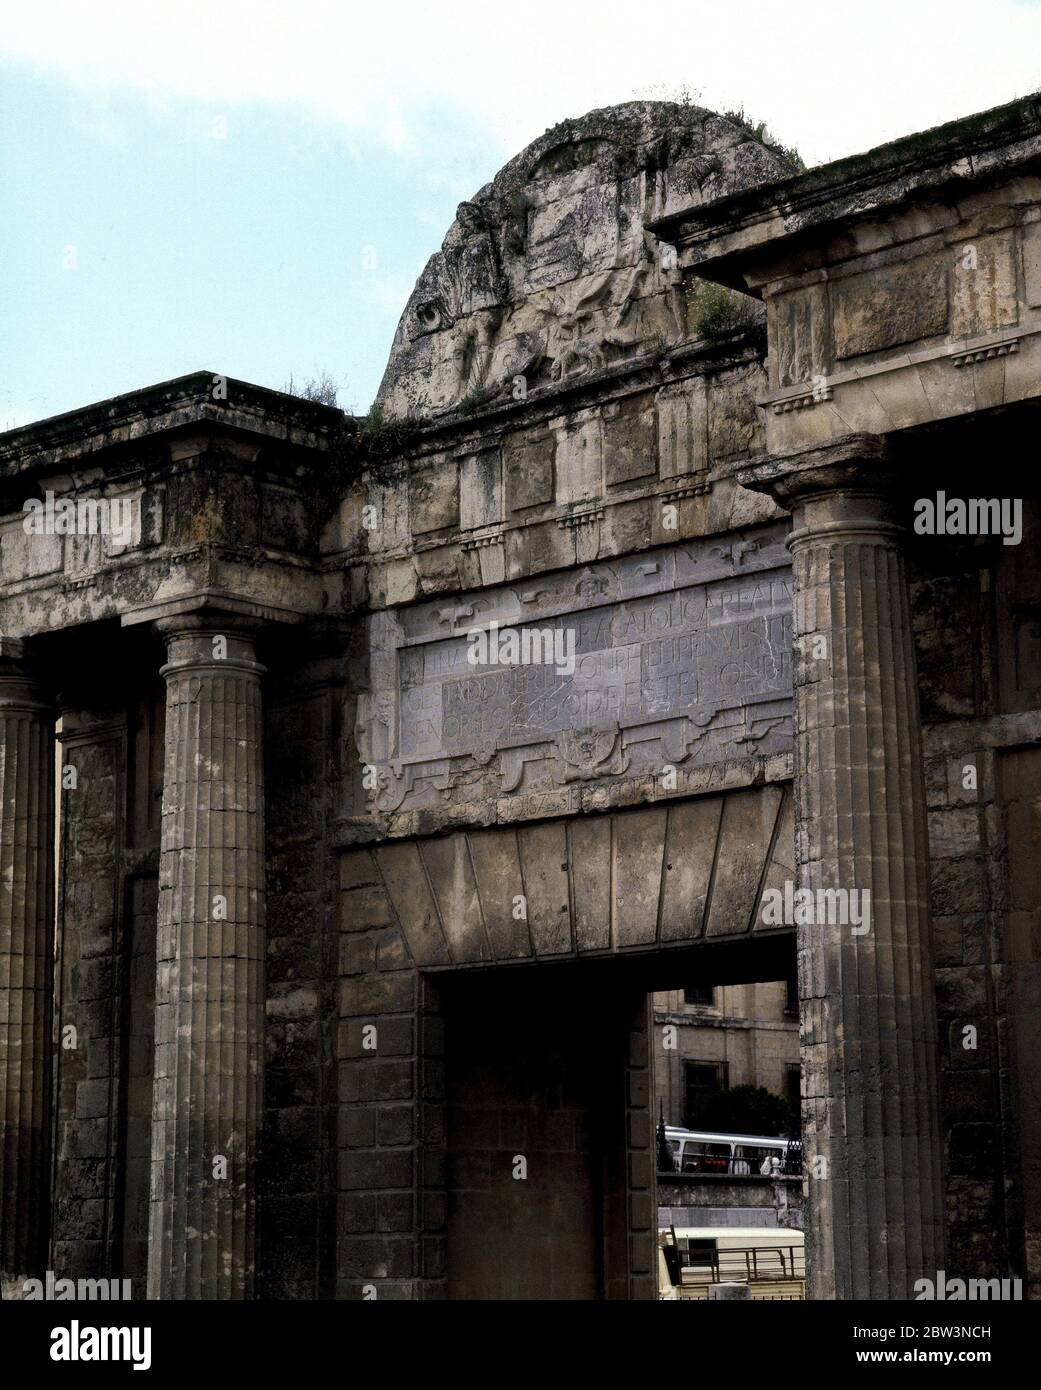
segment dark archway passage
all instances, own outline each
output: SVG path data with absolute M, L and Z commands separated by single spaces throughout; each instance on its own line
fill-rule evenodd
M 449 1293 L 453 1298 L 598 1298 L 603 1294 L 603 1176 L 600 1155 L 610 1141 L 607 1059 L 612 1054 L 611 1020 L 588 999 L 571 990 L 516 975 L 467 990 L 467 1005 L 449 1010 L 447 1034 L 449 1151 L 447 1177 L 449 1220 Z
M 655 1297 L 657 1202 L 654 1167 L 653 1050 L 649 994 L 693 975 L 725 984 L 775 978 L 791 963 L 793 940 L 779 935 L 767 940 L 629 959 L 442 973 L 436 975 L 445 1021 L 446 1053 L 446 1182 L 448 1295 L 454 1299 L 618 1299 Z

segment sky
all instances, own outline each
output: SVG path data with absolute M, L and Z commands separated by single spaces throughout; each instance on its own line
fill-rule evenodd
M 876 0 L 870 5 L 800 0 L 654 0 L 643 7 L 611 0 L 525 0 L 525 4 L 273 0 L 0 0 L 0 431 L 200 369 L 279 389 L 328 372 L 345 408 L 363 413 L 376 393 L 399 315 L 426 260 L 439 246 L 460 201 L 471 196 L 523 147 L 561 119 L 637 98 L 688 98 L 717 111 L 741 108 L 816 165 L 1041 89 L 1041 0 Z

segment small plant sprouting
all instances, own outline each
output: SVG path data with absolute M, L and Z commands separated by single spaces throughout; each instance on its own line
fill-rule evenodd
M 728 110 L 722 113 L 725 119 L 745 129 L 756 141 L 791 165 L 794 171 L 803 171 L 807 166 L 796 148 L 784 145 L 772 134 L 765 121 L 757 121 L 748 114 L 743 107 L 733 110 Z
M 722 286 L 696 278 L 691 280 L 687 292 L 688 314 L 688 331 L 691 338 L 718 339 L 738 330 L 753 327 L 761 321 L 764 312 L 756 300 Z

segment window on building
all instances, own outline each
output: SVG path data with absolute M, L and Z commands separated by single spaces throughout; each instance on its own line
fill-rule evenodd
M 801 1067 L 797 1064 L 787 1064 L 785 1078 L 786 1086 L 786 1095 L 794 1117 L 795 1124 L 797 1129 L 801 1127 Z
M 786 982 L 786 986 L 785 1013 L 798 1016 L 799 1010 L 798 983 L 796 977 L 789 977 Z
M 699 1129 L 699 1117 L 703 1103 L 711 1094 L 727 1088 L 726 1063 L 686 1063 L 685 1068 L 685 1124 L 688 1129 Z
M 684 988 L 684 1002 L 688 1005 L 714 1005 L 714 987 L 710 985 L 695 985 Z

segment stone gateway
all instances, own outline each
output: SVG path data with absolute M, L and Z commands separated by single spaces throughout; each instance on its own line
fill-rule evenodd
M 1034 97 L 805 173 L 740 121 L 684 104 L 633 102 L 555 126 L 463 205 L 404 308 L 374 412 L 366 419 L 205 371 L 0 435 L 0 1273 L 7 1298 L 34 1280 L 111 1281 L 151 1299 L 656 1298 L 658 1280 L 655 1073 L 664 1052 L 651 992 L 797 979 L 809 1296 L 825 1299 L 913 1299 L 941 1287 L 1041 1289 L 1041 829 L 1041 518 L 1037 481 L 1013 471 L 1041 400 L 1041 106 Z M 1000 524 L 964 534 L 933 499 L 980 500 Z M 46 525 L 47 516 L 129 518 L 129 525 Z M 87 1357 L 81 1327 L 60 1355 Z

